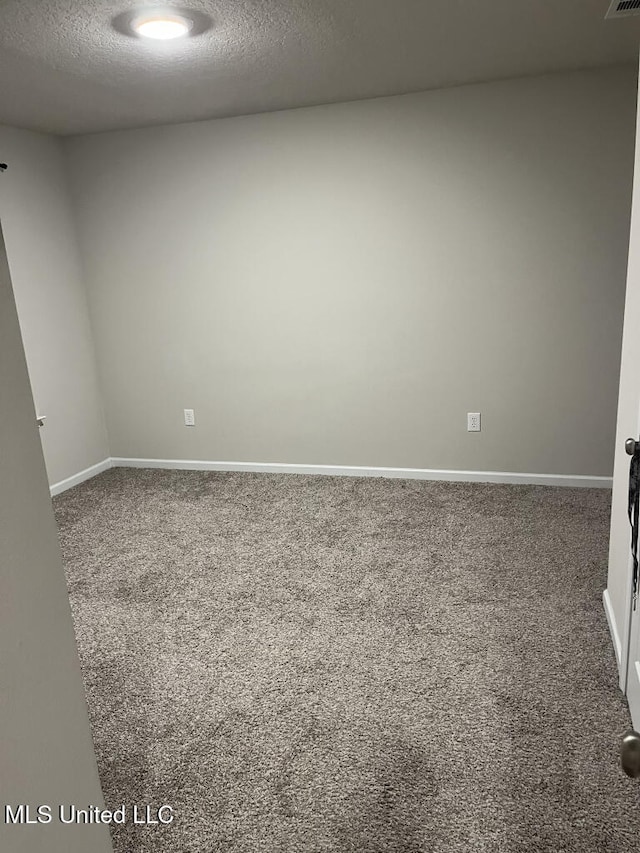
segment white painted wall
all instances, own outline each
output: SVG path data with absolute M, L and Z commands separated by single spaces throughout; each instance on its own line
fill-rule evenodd
M 41 134 L 0 126 L 0 161 L 9 163 L 9 170 L 0 176 L 0 219 L 3 227 L 32 388 L 37 410 L 48 417 L 41 434 L 50 485 L 55 484 L 109 457 L 104 416 L 97 381 L 95 358 L 66 178 L 59 140 Z
M 516 80 L 383 99 L 215 121 L 96 135 L 65 140 L 113 456 L 482 470 L 611 476 L 633 159 L 635 71 L 624 67 Z M 466 433 L 466 411 L 482 411 L 483 432 Z M 196 428 L 182 426 L 182 409 L 196 408 Z
M 624 686 L 626 674 L 630 613 L 631 568 L 630 563 L 630 529 L 627 511 L 630 460 L 623 447 L 627 437 L 638 438 L 640 427 L 639 417 L 640 405 L 640 147 L 640 133 L 636 132 L 634 182 L 629 245 L 627 279 L 616 435 L 608 580 L 605 601 L 620 670 L 621 686 Z M 640 113 L 637 124 L 640 130 Z

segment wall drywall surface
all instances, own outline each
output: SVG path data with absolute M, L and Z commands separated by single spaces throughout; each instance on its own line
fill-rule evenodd
M 633 68 L 622 67 L 524 79 L 294 111 L 82 137 L 65 140 L 113 456 L 482 470 L 611 476 L 631 195 L 636 77 Z M 468 411 L 483 413 L 482 433 L 466 433 Z M 182 425 L 185 407 L 196 409 L 196 428 Z
M 38 412 L 47 416 L 46 426 L 40 431 L 50 484 L 57 483 L 109 457 L 104 416 L 97 383 L 95 356 L 89 325 L 86 296 L 82 285 L 77 244 L 59 141 L 51 137 L 22 130 L 0 126 L 0 160 L 10 167 L 0 178 L 0 219 L 3 227 L 33 394 Z
M 57 804 L 102 805 L 101 794 L 67 592 L 25 360 L 4 247 L 0 236 L 0 445 L 0 709 L 0 789 L 2 793 L 2 813 L 0 817 L 0 849 L 5 853 L 105 853 L 111 849 L 107 826 L 66 826 L 57 820 Z M 38 825 L 10 825 L 5 821 L 5 805 L 17 808 L 21 803 L 32 807 L 31 820 L 38 805 L 55 806 L 51 823 Z
M 640 426 L 639 420 L 640 404 L 640 258 L 640 134 L 636 132 L 635 162 L 626 294 L 615 451 L 614 480 L 613 484 L 608 582 L 607 588 L 614 628 L 621 646 L 622 658 L 620 662 L 623 680 L 626 671 L 627 645 L 629 632 L 631 571 L 630 552 L 630 528 L 627 512 L 630 459 L 624 448 L 625 440 L 630 437 L 638 438 Z M 640 112 L 637 125 L 640 130 Z

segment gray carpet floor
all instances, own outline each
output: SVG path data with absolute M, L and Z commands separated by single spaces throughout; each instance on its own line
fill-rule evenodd
M 485 853 L 622 853 L 640 850 L 640 786 L 619 771 L 618 740 L 631 721 L 618 682 L 600 595 L 605 585 L 610 492 L 599 490 L 345 478 L 114 469 L 54 499 L 102 784 L 107 803 L 171 804 L 177 816 L 172 826 L 160 828 L 125 826 L 113 832 L 116 853 Z

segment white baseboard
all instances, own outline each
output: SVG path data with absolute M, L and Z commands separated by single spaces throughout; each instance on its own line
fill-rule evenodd
M 52 497 L 61 493 L 93 477 L 114 466 L 111 457 L 107 459 L 55 484 L 50 487 L 50 493 Z
M 114 467 L 124 467 L 239 472 L 282 473 L 317 475 L 395 478 L 450 481 L 455 482 L 471 482 L 525 484 L 577 487 L 612 488 L 612 477 L 576 475 L 568 475 L 452 470 L 374 467 L 317 465 L 313 464 L 236 462 L 127 458 L 112 458 L 111 462 Z
M 618 668 L 620 669 L 622 661 L 622 646 L 609 594 L 606 588 L 603 593 L 603 603 L 608 625 L 612 640 Z
M 612 488 L 612 477 L 576 475 L 454 470 L 351 466 L 336 466 L 309 464 L 174 460 L 113 457 L 105 460 L 49 487 L 53 497 L 113 467 L 122 467 L 237 472 L 278 473 L 337 476 L 398 478 L 442 481 L 543 485 L 573 487 Z

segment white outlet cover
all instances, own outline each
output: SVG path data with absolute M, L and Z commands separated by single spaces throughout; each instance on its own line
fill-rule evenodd
M 195 417 L 193 409 L 184 409 L 184 422 L 186 426 L 195 426 Z
M 481 413 L 477 412 L 470 412 L 467 416 L 467 431 L 481 431 Z

